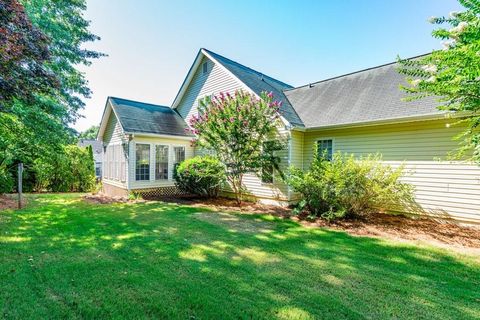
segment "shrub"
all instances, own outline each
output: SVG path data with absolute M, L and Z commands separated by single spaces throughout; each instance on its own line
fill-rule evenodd
M 11 192 L 13 188 L 14 182 L 12 175 L 10 173 L 5 166 L 0 166 L 0 194 L 7 193 Z
M 307 209 L 312 215 L 324 218 L 328 220 L 365 215 L 381 210 L 401 210 L 413 203 L 413 187 L 399 180 L 404 171 L 404 167 L 393 168 L 380 162 L 381 158 L 377 155 L 370 155 L 364 158 L 356 159 L 351 155 L 335 153 L 331 162 L 322 157 L 316 156 L 309 171 L 305 172 L 295 168 L 290 169 L 287 180 L 289 185 L 297 192 L 303 196 L 303 200 L 299 203 L 299 210 Z
M 210 156 L 199 156 L 183 161 L 177 168 L 174 175 L 177 187 L 181 190 L 185 192 L 198 195 L 204 197 L 217 197 L 222 186 L 225 182 L 225 167 L 217 158 Z
M 62 148 L 61 152 L 54 153 L 47 156 L 36 159 L 34 163 L 34 168 L 36 175 L 36 191 L 42 191 L 65 192 L 82 192 L 93 191 L 95 187 L 95 172 L 93 154 L 90 146 L 85 148 L 74 145 L 69 145 Z

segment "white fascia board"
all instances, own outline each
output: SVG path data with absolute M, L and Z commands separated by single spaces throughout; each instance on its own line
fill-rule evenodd
M 133 138 L 138 137 L 145 137 L 164 138 L 171 139 L 186 140 L 190 141 L 196 137 L 190 136 L 179 136 L 175 135 L 157 134 L 150 133 L 132 132 L 125 132 L 126 135 L 131 135 Z
M 296 127 L 292 128 L 292 130 L 304 132 L 322 130 L 351 128 L 372 126 L 385 124 L 389 124 L 404 123 L 418 121 L 436 120 L 462 117 L 460 116 L 453 116 L 450 114 L 442 113 L 444 114 L 430 114 L 399 118 L 388 119 L 382 120 L 362 122 L 352 123 L 339 124 L 335 125 L 329 125 L 314 127 Z

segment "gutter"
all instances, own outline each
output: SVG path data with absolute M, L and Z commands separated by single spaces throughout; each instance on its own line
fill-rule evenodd
M 187 140 L 189 141 L 195 137 L 191 136 L 179 136 L 175 135 L 157 134 L 150 133 L 132 132 L 125 132 L 126 135 L 132 135 L 132 137 L 150 137 L 165 138 L 172 139 Z
M 293 127 L 292 130 L 303 132 L 319 130 L 335 129 L 346 128 L 363 127 L 379 125 L 384 124 L 393 124 L 410 122 L 417 121 L 436 120 L 452 118 L 458 118 L 465 117 L 467 114 L 455 114 L 444 112 L 446 113 L 434 114 L 430 114 L 420 115 L 408 117 L 399 118 L 395 118 L 380 120 L 349 123 L 330 125 L 311 127 Z

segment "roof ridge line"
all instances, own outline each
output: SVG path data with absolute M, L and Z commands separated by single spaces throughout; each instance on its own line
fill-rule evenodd
M 321 83 L 345 77 L 359 73 L 360 73 L 380 68 L 398 63 L 398 61 L 394 61 L 376 66 L 363 69 L 340 75 L 325 79 L 310 83 L 296 87 L 282 90 L 284 91 L 284 92 L 311 86 Z M 425 53 L 427 54 L 422 54 L 415 56 L 403 59 L 404 60 L 410 60 L 429 55 L 431 53 Z
M 266 77 L 271 79 L 286 86 L 292 87 L 292 89 L 294 88 L 293 86 L 282 81 L 272 77 L 262 72 L 256 70 L 238 62 L 222 55 L 212 51 L 206 48 L 201 48 L 201 49 L 206 51 L 209 53 L 213 53 L 213 54 L 221 57 L 222 58 L 232 62 L 246 69 L 253 71 L 253 72 L 258 74 L 262 76 L 260 77 Z
M 145 102 L 140 101 L 136 100 L 127 99 L 118 97 L 110 96 L 108 96 L 108 99 L 117 99 L 131 102 L 144 104 L 146 105 L 150 105 L 152 106 L 166 108 L 171 109 L 171 107 L 163 105 L 156 104 Z

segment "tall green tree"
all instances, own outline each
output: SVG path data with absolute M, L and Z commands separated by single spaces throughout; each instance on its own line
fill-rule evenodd
M 254 173 L 260 176 L 264 168 L 273 166 L 279 170 L 279 157 L 275 156 L 275 151 L 281 150 L 284 146 L 283 140 L 279 135 L 276 129 L 280 122 L 279 102 L 273 100 L 273 94 L 264 92 L 259 98 L 243 91 L 238 91 L 233 95 L 220 93 L 220 95 L 206 98 L 200 101 L 199 116 L 194 116 L 190 121 L 191 130 L 197 137 L 193 142 L 196 146 L 213 151 L 220 160 L 226 167 L 226 176 L 235 194 L 237 202 L 241 204 L 244 189 L 243 178 L 246 173 Z
M 82 139 L 96 139 L 99 128 L 99 126 L 97 125 L 93 125 L 84 131 L 79 134 L 79 138 Z
M 462 156 L 466 154 L 472 154 L 472 160 L 480 162 L 480 0 L 458 0 L 466 10 L 459 12 L 451 12 L 448 17 L 433 17 L 429 19 L 431 23 L 444 26 L 433 31 L 433 37 L 442 40 L 443 50 L 434 50 L 431 54 L 418 59 L 408 60 L 400 60 L 401 66 L 398 71 L 408 76 L 409 86 L 404 86 L 403 90 L 411 94 L 410 100 L 421 99 L 427 96 L 438 96 L 440 104 L 439 109 L 448 111 L 461 117 L 460 122 L 466 123 L 468 128 L 461 137 L 464 139 L 462 148 L 458 151 L 457 156 Z
M 0 4 L 0 112 L 4 113 L 11 112 L 10 108 L 15 99 L 27 102 L 32 102 L 35 94 L 42 93 L 49 93 L 52 89 L 58 85 L 56 78 L 46 64 L 50 57 L 49 45 L 50 41 L 46 34 L 37 27 L 32 24 L 28 17 L 22 4 L 15 0 L 3 0 Z
M 35 184 L 35 172 L 31 170 L 36 159 L 41 158 L 52 161 L 55 155 L 65 151 L 64 145 L 74 142 L 76 133 L 70 126 L 80 117 L 79 112 L 84 106 L 83 99 L 89 98 L 91 93 L 84 75 L 78 69 L 78 65 L 90 65 L 92 59 L 99 58 L 103 54 L 83 48 L 83 44 L 100 39 L 89 31 L 89 23 L 83 16 L 86 7 L 85 0 L 18 0 L 16 11 L 25 13 L 19 21 L 42 35 L 41 40 L 31 44 L 40 43 L 38 52 L 47 47 L 48 54 L 42 53 L 35 62 L 55 80 L 45 86 L 45 90 L 7 90 L 9 99 L 8 109 L 0 107 L 0 124 L 8 124 L 0 127 L 0 165 L 10 170 L 10 175 L 15 175 L 14 164 L 22 161 L 26 166 L 26 189 Z M 9 39 L 11 32 L 4 36 L 4 31 L 13 25 L 9 21 L 15 18 L 10 11 L 1 17 L 0 32 L 0 39 Z M 0 48 L 1 59 L 9 57 L 3 53 L 10 51 L 12 40 L 3 40 L 8 44 Z M 17 25 L 12 30 L 18 33 L 18 30 L 25 32 L 29 30 Z M 11 66 L 5 64 L 5 71 L 11 73 L 16 72 Z M 4 9 L 6 4 L 9 0 L 0 2 L 0 9 Z M 21 62 L 21 66 L 29 65 Z M 27 78 L 34 81 L 33 77 Z

